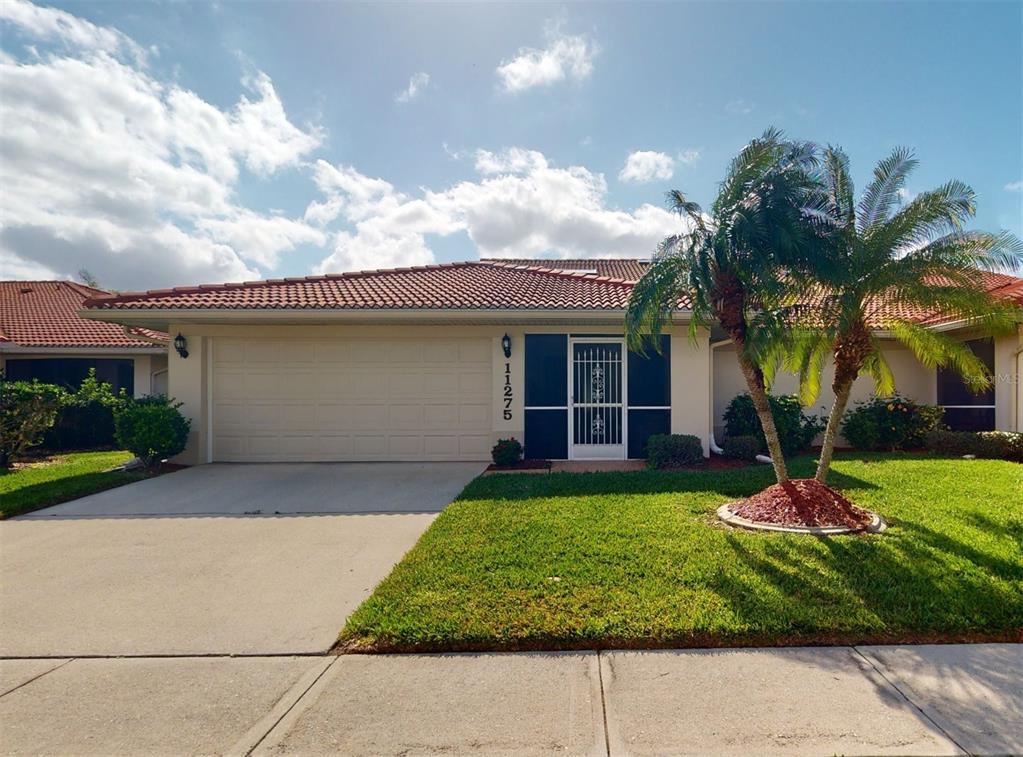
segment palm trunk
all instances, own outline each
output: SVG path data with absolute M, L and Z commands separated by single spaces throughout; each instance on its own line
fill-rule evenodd
M 740 348 L 738 355 L 741 370 L 746 380 L 750 395 L 762 426 L 776 477 L 778 482 L 783 484 L 789 481 L 787 470 L 779 438 L 764 383 L 762 372 L 747 358 L 743 356 Z
M 839 425 L 846 409 L 851 391 L 852 381 L 847 381 L 835 388 L 835 397 L 826 428 L 815 479 L 822 484 L 826 484 L 829 472 Z

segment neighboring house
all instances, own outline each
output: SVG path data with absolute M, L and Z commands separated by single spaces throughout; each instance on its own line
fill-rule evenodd
M 648 435 L 663 432 L 695 434 L 707 450 L 727 402 L 744 389 L 730 346 L 706 329 L 690 340 L 685 310 L 678 312 L 675 326 L 661 338 L 661 352 L 628 353 L 621 336 L 628 297 L 645 264 L 638 260 L 487 260 L 401 269 L 171 289 L 93 299 L 85 303 L 85 317 L 181 335 L 187 357 L 172 349 L 169 358 L 169 392 L 192 420 L 192 437 L 181 462 L 361 460 L 485 460 L 498 437 L 522 438 L 528 457 L 613 459 L 642 456 Z M 979 398 L 964 392 L 954 377 L 920 366 L 907 351 L 893 346 L 888 354 L 900 392 L 923 401 L 944 404 L 954 425 L 1019 429 L 1021 408 L 1019 370 L 1023 331 L 1010 338 L 975 343 L 998 377 L 993 391 Z M 1023 297 L 1023 280 L 984 274 L 985 286 L 1006 296 Z M 922 313 L 914 316 L 971 339 L 971 332 Z M 865 378 L 856 384 L 856 398 L 866 398 L 872 389 Z M 795 382 L 782 380 L 776 390 L 790 392 Z M 826 391 L 819 404 L 831 403 Z
M 81 318 L 78 314 L 86 300 L 111 293 L 67 281 L 0 281 L 0 366 L 8 380 L 38 380 L 76 389 L 90 369 L 95 369 L 98 380 L 111 384 L 115 391 L 122 389 L 135 396 L 167 392 L 167 347 L 165 334 L 149 331 L 141 331 L 130 336 L 123 326 Z

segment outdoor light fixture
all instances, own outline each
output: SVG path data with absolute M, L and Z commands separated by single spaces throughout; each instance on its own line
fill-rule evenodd
M 506 358 L 510 358 L 511 352 L 511 339 L 507 333 L 502 337 L 501 343 L 504 355 Z
M 189 353 L 187 349 L 187 339 L 180 333 L 173 339 L 173 344 L 175 349 L 182 359 L 186 359 L 188 357 Z

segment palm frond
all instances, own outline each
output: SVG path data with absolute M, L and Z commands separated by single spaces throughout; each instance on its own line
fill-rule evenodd
M 893 336 L 912 351 L 920 363 L 929 368 L 948 368 L 955 371 L 972 391 L 979 392 L 991 386 L 991 377 L 985 363 L 977 357 L 964 342 L 957 341 L 944 333 L 934 331 L 914 322 L 901 320 L 892 323 L 889 328 Z
M 889 156 L 878 163 L 874 170 L 873 179 L 866 189 L 856 212 L 860 230 L 865 232 L 876 224 L 885 220 L 898 198 L 898 193 L 904 186 L 906 177 L 918 164 L 911 149 L 897 146 Z
M 896 387 L 894 375 L 881 347 L 881 342 L 875 337 L 871 338 L 873 349 L 864 362 L 862 370 L 873 379 L 875 394 L 880 397 L 892 396 L 896 392 Z

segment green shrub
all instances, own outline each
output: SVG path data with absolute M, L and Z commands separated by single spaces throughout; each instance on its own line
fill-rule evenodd
M 784 455 L 794 454 L 808 447 L 813 440 L 825 427 L 824 421 L 819 417 L 806 414 L 797 397 L 793 395 L 777 396 L 769 395 L 769 401 Z M 729 404 L 724 414 L 726 438 L 753 436 L 759 440 L 758 453 L 764 454 L 768 452 L 766 440 L 751 397 L 747 392 L 735 397 Z
M 724 440 L 721 446 L 724 456 L 729 458 L 750 461 L 754 461 L 757 455 L 760 454 L 761 442 L 756 436 L 750 435 L 728 437 Z
M 843 418 L 841 430 L 842 435 L 851 446 L 859 450 L 897 450 L 923 448 L 927 434 L 941 427 L 943 410 L 935 406 L 918 403 L 897 395 L 889 398 L 875 398 L 866 402 L 858 403 L 856 407 L 848 411 Z
M 941 429 L 935 429 L 928 434 L 925 441 L 928 449 L 940 455 L 953 456 L 973 455 L 979 458 L 1001 459 L 1023 463 L 1023 433 L 1017 433 L 996 431 L 976 432 L 958 432 Z
M 185 418 L 178 409 L 182 403 L 174 403 L 161 395 L 126 401 L 114 414 L 116 443 L 136 455 L 148 468 L 165 459 L 182 452 L 185 448 L 190 427 L 190 420 Z
M 88 374 L 76 391 L 63 393 L 61 408 L 55 423 L 46 433 L 42 443 L 47 449 L 57 451 L 108 448 L 114 446 L 114 412 L 126 402 L 127 398 L 123 388 L 119 394 L 114 394 L 109 384 L 97 380 L 94 368 Z
M 494 464 L 500 467 L 509 467 L 513 466 L 519 462 L 523 453 L 523 449 L 521 443 L 512 437 L 508 439 L 499 439 L 497 443 L 492 447 L 492 457 Z
M 0 468 L 8 468 L 16 457 L 41 441 L 46 431 L 53 425 L 60 407 L 63 392 L 59 387 L 34 381 L 8 381 L 0 373 Z
M 648 438 L 646 447 L 648 467 L 652 469 L 663 469 L 695 464 L 703 461 L 703 448 L 700 439 L 694 435 L 680 434 L 654 434 Z

